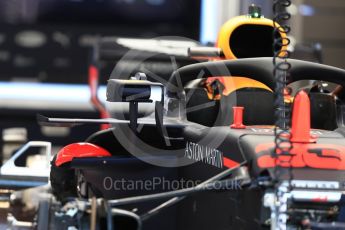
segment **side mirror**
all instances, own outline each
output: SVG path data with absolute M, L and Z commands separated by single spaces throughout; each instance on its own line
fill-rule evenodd
M 107 94 L 106 92 L 108 102 L 129 102 L 129 113 L 130 127 L 135 133 L 137 128 L 138 112 L 138 103 L 155 103 L 155 117 L 157 128 L 161 129 L 163 125 L 163 118 L 164 96 L 164 86 L 160 83 L 148 81 L 144 73 L 137 73 L 134 77 L 128 80 L 116 79 L 109 79 L 107 86 Z

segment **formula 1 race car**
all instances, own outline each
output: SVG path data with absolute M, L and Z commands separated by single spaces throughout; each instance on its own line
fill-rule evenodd
M 238 107 L 238 103 L 245 104 L 244 100 L 232 105 L 227 100 L 226 106 L 220 102 L 221 111 L 228 124 L 221 124 L 211 127 L 189 121 L 185 117 L 177 116 L 173 108 L 182 108 L 186 112 L 178 111 L 185 116 L 188 105 L 182 97 L 189 92 L 184 91 L 175 91 L 167 88 L 170 99 L 168 108 L 172 115 L 162 118 L 160 104 L 163 100 L 162 89 L 158 94 L 161 98 L 156 104 L 156 119 L 154 124 L 130 115 L 133 119 L 128 122 L 107 121 L 116 125 L 111 129 L 94 134 L 84 143 L 71 144 L 62 149 L 52 163 L 51 180 L 53 191 L 62 200 L 77 194 L 85 199 L 94 197 L 103 198 L 97 201 L 106 203 L 106 207 L 136 211 L 130 213 L 138 219 L 136 227 L 140 224 L 144 229 L 158 226 L 171 229 L 221 229 L 225 227 L 239 229 L 257 229 L 271 226 L 292 226 L 298 229 L 343 229 L 343 188 L 345 140 L 343 123 L 344 113 L 337 111 L 339 129 L 334 130 L 310 129 L 310 99 L 322 108 L 322 103 L 333 103 L 333 107 L 337 107 L 334 97 L 328 94 L 300 91 L 294 99 L 290 139 L 292 146 L 289 155 L 280 154 L 273 156 L 275 136 L 273 127 L 256 125 L 243 125 L 242 119 L 249 105 Z M 199 72 L 203 71 L 205 77 L 216 76 L 211 71 L 217 71 L 217 76 L 227 75 L 219 70 L 224 67 L 229 70 L 236 76 L 250 76 L 270 87 L 274 85 L 271 58 L 251 58 L 239 60 L 203 63 L 184 67 L 173 73 L 169 83 L 175 85 L 179 77 L 183 86 L 192 81 Z M 133 104 L 150 102 L 152 97 L 157 98 L 155 87 L 162 88 L 162 85 L 144 80 L 115 80 L 109 80 L 107 92 L 108 101 L 128 101 Z M 307 79 L 324 80 L 323 76 L 328 76 L 327 80 L 344 86 L 345 71 L 333 67 L 290 59 L 292 81 Z M 164 187 L 157 187 L 154 191 L 141 188 L 119 189 L 118 181 L 154 181 L 156 177 L 171 181 L 202 181 L 199 186 L 164 193 Z M 113 134 L 118 132 L 124 132 L 124 137 L 133 141 L 122 146 Z M 156 151 L 146 152 L 145 146 L 140 148 L 146 140 L 154 143 Z M 284 194 L 275 198 L 274 187 L 275 182 L 279 184 L 278 192 Z M 245 98 L 257 97 L 259 92 L 246 92 Z M 44 122 L 70 122 L 67 120 L 50 118 Z M 142 154 L 134 157 L 129 152 L 134 149 Z M 187 194 L 205 191 L 182 199 Z M 236 180 L 240 189 L 232 189 Z M 167 167 L 159 166 L 159 162 L 165 162 Z M 315 116 L 322 111 L 312 110 Z M 143 95 L 132 100 L 133 95 Z M 172 144 L 165 146 L 166 140 Z M 166 210 L 172 203 L 176 205 Z M 221 183 L 218 189 L 215 182 Z M 65 177 L 62 181 L 57 175 Z M 339 109 L 343 111 L 344 107 L 340 105 Z M 232 126 L 228 121 L 234 120 Z M 58 173 L 64 169 L 63 175 Z M 162 200 L 163 204 L 155 203 Z M 141 125 L 141 131 L 136 130 Z
M 53 196 L 48 196 L 40 202 L 36 224 L 38 229 L 285 229 L 345 229 L 344 183 L 345 173 L 345 92 L 345 70 L 321 64 L 281 57 L 272 52 L 266 55 L 257 51 L 239 59 L 210 61 L 185 66 L 174 71 L 166 82 L 154 82 L 148 79 L 146 73 L 138 73 L 134 76 L 122 76 L 118 74 L 109 80 L 107 86 L 107 109 L 112 118 L 98 119 L 78 119 L 38 117 L 39 122 L 43 125 L 67 126 L 85 124 L 110 124 L 111 128 L 94 133 L 85 141 L 68 145 L 61 149 L 51 162 L 50 180 Z M 258 30 L 273 34 L 275 23 L 262 25 L 241 22 L 228 33 L 228 45 L 232 34 Z M 317 84 L 290 95 L 283 90 L 285 86 L 302 80 L 316 80 Z M 287 44 L 283 42 L 286 37 L 278 27 L 280 45 L 279 50 L 283 53 Z M 322 90 L 325 81 L 337 84 L 336 90 L 329 92 Z M 211 56 L 215 49 L 198 49 L 190 52 Z M 227 51 L 219 47 L 215 50 L 218 56 L 223 56 Z M 290 74 L 284 80 L 276 77 L 277 72 Z M 279 68 L 282 63 L 288 63 L 289 69 Z M 128 106 L 119 113 L 118 104 Z M 261 20 L 252 17 L 248 20 Z

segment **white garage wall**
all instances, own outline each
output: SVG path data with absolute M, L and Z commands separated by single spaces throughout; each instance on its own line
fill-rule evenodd
M 202 0 L 201 19 L 201 25 L 200 40 L 203 44 L 207 44 L 209 42 L 215 42 L 217 38 L 218 32 L 222 24 L 229 19 L 235 16 L 240 15 L 240 0 Z

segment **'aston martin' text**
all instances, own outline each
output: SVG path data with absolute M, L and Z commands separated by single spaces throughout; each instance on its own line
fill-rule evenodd
M 187 142 L 186 145 L 185 153 L 185 157 L 189 159 L 197 162 L 198 161 L 220 168 L 224 167 L 223 166 L 223 153 L 217 149 L 206 146 L 201 145 L 197 143 L 189 142 Z

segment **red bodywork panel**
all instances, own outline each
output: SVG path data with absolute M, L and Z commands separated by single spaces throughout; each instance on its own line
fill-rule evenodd
M 73 158 L 77 158 L 96 157 L 107 157 L 112 155 L 106 150 L 105 149 L 93 144 L 89 143 L 74 143 L 69 145 L 68 145 L 63 148 L 58 152 L 57 157 L 55 163 L 56 166 L 60 166 L 65 163 L 69 162 L 73 160 Z
M 233 168 L 239 166 L 237 165 L 241 165 L 237 162 L 232 160 L 232 159 L 225 157 L 223 157 L 223 165 L 228 168 Z
M 310 101 L 306 91 L 301 91 L 296 95 L 293 107 L 292 124 L 291 132 L 291 136 L 292 149 L 289 151 L 290 155 L 280 155 L 281 152 L 277 151 L 277 157 L 273 157 L 270 153 L 274 152 L 275 144 L 273 143 L 268 143 L 260 144 L 255 148 L 255 152 L 260 155 L 257 160 L 258 167 L 263 168 L 271 168 L 276 166 L 298 168 L 307 167 L 312 168 L 338 170 L 345 170 L 345 146 L 333 144 L 325 144 L 317 143 L 317 138 L 310 135 Z
M 322 169 L 345 170 L 345 147 L 341 145 L 329 144 L 308 144 L 294 143 L 293 147 L 290 151 L 291 156 L 287 156 L 279 155 L 279 152 L 277 158 L 272 157 L 271 154 L 274 150 L 274 143 L 266 143 L 256 146 L 255 152 L 260 155 L 257 160 L 257 163 L 260 168 L 271 168 L 276 166 L 298 168 L 306 167 Z

